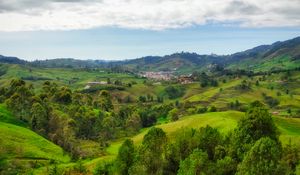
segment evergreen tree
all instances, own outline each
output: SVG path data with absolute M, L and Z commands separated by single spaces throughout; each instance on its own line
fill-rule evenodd
M 153 174 L 151 175 L 161 174 L 163 169 L 163 156 L 164 146 L 167 140 L 166 134 L 161 128 L 157 128 L 153 127 L 149 131 L 144 137 L 140 151 L 140 155 L 139 155 L 142 166 L 144 166 L 147 174 Z
M 128 175 L 129 173 L 129 169 L 133 164 L 135 153 L 133 142 L 132 140 L 126 139 L 123 143 L 119 150 L 116 160 L 116 166 L 119 173 L 119 174 L 124 175 Z
M 237 127 L 234 131 L 234 134 L 232 138 L 232 144 L 233 146 L 231 151 L 235 153 L 234 157 L 235 155 L 240 160 L 242 160 L 244 153 L 245 153 L 250 150 L 250 149 L 254 143 L 258 140 L 263 137 L 269 137 L 274 140 L 278 142 L 279 142 L 278 137 L 278 132 L 276 127 L 272 119 L 271 115 L 268 111 L 263 104 L 258 101 L 256 101 L 251 104 L 249 109 L 246 114 L 245 117 L 240 120 Z
M 202 151 L 198 149 L 195 149 L 191 155 L 183 161 L 180 163 L 180 167 L 178 171 L 178 175 L 191 175 L 202 174 L 206 174 L 208 167 L 207 167 L 209 162 L 207 153 Z
M 237 175 L 251 175 L 255 174 L 268 175 L 279 175 L 284 174 L 284 173 L 280 171 L 280 165 L 279 163 L 281 155 L 281 145 L 276 142 L 268 137 L 263 137 L 257 141 L 251 149 L 246 155 L 241 164 L 239 165 Z

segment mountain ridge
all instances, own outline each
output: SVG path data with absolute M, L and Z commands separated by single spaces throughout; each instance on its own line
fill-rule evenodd
M 295 62 L 295 65 L 300 66 L 300 36 L 292 39 L 284 41 L 278 41 L 268 45 L 262 45 L 243 51 L 228 55 L 214 55 L 216 54 L 207 55 L 203 54 L 201 55 L 194 52 L 179 52 L 163 56 L 146 56 L 144 57 L 126 60 L 113 61 L 107 60 L 82 60 L 71 58 L 60 58 L 44 60 L 26 61 L 16 57 L 8 57 L 0 55 L 0 63 L 17 64 L 25 64 L 33 66 L 52 68 L 103 68 L 119 66 L 134 70 L 145 71 L 171 71 L 188 72 L 198 70 L 206 70 L 211 65 L 219 65 L 228 68 L 234 68 L 251 69 L 268 60 L 271 61 L 275 58 L 280 62 L 280 58 L 285 58 L 287 62 Z M 264 68 L 266 69 L 279 69 L 278 64 L 274 67 Z M 285 66 L 281 66 L 281 68 L 285 68 Z

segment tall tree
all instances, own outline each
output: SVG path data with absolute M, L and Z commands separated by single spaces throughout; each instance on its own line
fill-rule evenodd
M 233 137 L 232 138 L 232 142 L 233 146 L 231 151 L 236 155 L 239 160 L 242 160 L 245 153 L 250 150 L 250 149 L 255 142 L 256 141 L 263 137 L 269 137 L 274 140 L 279 142 L 278 139 L 278 132 L 276 127 L 272 119 L 271 115 L 262 103 L 261 103 L 257 101 L 251 104 L 249 109 L 246 114 L 245 117 L 240 120 L 237 127 L 234 131 Z
M 178 175 L 193 175 L 202 174 L 206 174 L 206 170 L 208 169 L 207 165 L 208 167 L 209 162 L 207 153 L 200 150 L 199 149 L 195 149 L 191 155 L 183 161 L 180 163 L 180 167 L 178 171 Z
M 46 109 L 39 103 L 37 103 L 37 102 L 33 104 L 31 108 L 31 125 L 32 129 L 38 131 L 40 134 L 45 135 L 47 133 L 48 129 L 48 121 L 49 121 Z
M 217 146 L 222 144 L 222 140 L 223 140 L 222 136 L 218 131 L 216 128 L 213 128 L 209 126 L 204 127 L 206 128 L 200 128 L 199 134 L 198 138 L 200 143 L 199 144 L 198 148 L 199 148 L 206 151 L 210 160 L 213 160 L 215 153 L 215 149 Z
M 132 140 L 127 139 L 123 142 L 122 146 L 119 149 L 118 155 L 116 159 L 116 163 L 117 169 L 121 175 L 128 175 L 129 173 L 129 168 L 133 165 L 135 153 L 133 142 Z
M 284 173 L 280 171 L 279 160 L 280 162 L 281 152 L 281 145 L 279 144 L 275 141 L 267 137 L 265 137 L 258 140 L 247 154 L 241 164 L 239 165 L 237 174 L 240 175 L 251 175 L 255 174 L 268 175 L 277 175 L 284 174 Z
M 167 140 L 166 134 L 161 128 L 157 128 L 153 127 L 149 131 L 144 137 L 141 148 L 140 153 L 140 159 L 142 164 L 145 168 L 147 174 L 153 174 L 153 175 L 157 174 L 161 174 L 163 169 L 163 156 L 162 154 L 164 150 L 164 146 Z

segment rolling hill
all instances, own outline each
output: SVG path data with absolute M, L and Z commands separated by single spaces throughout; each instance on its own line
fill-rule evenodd
M 62 58 L 46 60 L 38 60 L 30 62 L 14 57 L 10 57 L 0 56 L 0 63 L 21 64 L 27 64 L 36 67 L 59 68 L 103 68 L 120 67 L 127 69 L 141 71 L 174 71 L 180 73 L 190 73 L 194 71 L 201 71 L 208 70 L 214 67 L 214 65 L 219 65 L 226 68 L 237 69 L 245 69 L 255 71 L 265 71 L 272 70 L 291 69 L 300 67 L 300 37 L 292 39 L 280 42 L 280 41 L 274 43 L 270 45 L 261 45 L 248 50 L 228 55 L 201 55 L 194 53 L 182 52 L 164 56 L 149 56 L 121 61 L 88 60 L 79 60 L 71 58 Z

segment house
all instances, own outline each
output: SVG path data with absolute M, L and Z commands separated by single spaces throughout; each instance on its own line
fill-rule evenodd
M 91 86 L 94 85 L 106 85 L 107 83 L 107 81 L 102 81 L 98 82 L 96 81 L 94 82 L 89 82 L 86 84 Z
M 107 81 L 102 81 L 98 82 L 96 81 L 94 82 L 88 82 L 86 86 L 85 85 L 84 89 L 88 89 L 93 86 L 98 85 L 106 85 L 107 83 Z
M 181 84 L 188 84 L 193 83 L 193 78 L 190 76 L 182 76 L 178 77 L 178 82 Z
M 140 74 L 141 76 L 149 79 L 158 80 L 170 81 L 174 76 L 173 76 L 172 72 L 160 71 L 158 72 L 144 72 Z

